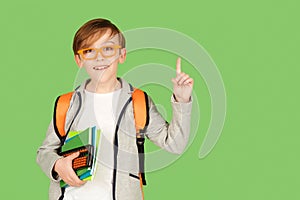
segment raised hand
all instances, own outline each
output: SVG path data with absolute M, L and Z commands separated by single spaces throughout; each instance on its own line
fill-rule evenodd
M 194 81 L 193 79 L 188 76 L 190 75 L 183 73 L 185 72 L 181 72 L 181 61 L 180 57 L 178 57 L 176 65 L 176 77 L 174 78 L 172 78 L 173 86 L 173 93 L 175 97 L 176 101 L 181 102 L 189 102 L 191 97 Z

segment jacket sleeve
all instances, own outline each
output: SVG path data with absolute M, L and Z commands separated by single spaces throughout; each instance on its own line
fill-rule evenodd
M 41 168 L 44 173 L 52 180 L 54 181 L 58 181 L 60 180 L 56 173 L 53 170 L 55 162 L 60 158 L 62 157 L 57 154 L 57 149 L 61 146 L 61 142 L 57 135 L 56 135 L 53 124 L 53 120 L 52 120 L 48 128 L 48 130 L 46 134 L 46 137 L 42 144 L 39 148 L 37 152 L 37 158 L 36 160 L 38 164 Z
M 172 95 L 171 101 L 173 113 L 171 122 L 169 123 L 163 118 L 156 108 L 153 102 L 150 97 L 148 97 L 149 107 L 149 123 L 146 132 L 146 136 L 155 144 L 161 148 L 169 152 L 176 154 L 182 154 L 187 144 L 189 139 L 190 129 L 190 124 L 192 105 L 192 100 L 187 103 L 181 103 L 177 102 L 176 103 Z

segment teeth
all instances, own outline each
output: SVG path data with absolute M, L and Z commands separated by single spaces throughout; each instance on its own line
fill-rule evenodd
M 106 65 L 104 66 L 97 66 L 92 69 L 98 70 L 102 70 L 107 68 L 109 66 Z

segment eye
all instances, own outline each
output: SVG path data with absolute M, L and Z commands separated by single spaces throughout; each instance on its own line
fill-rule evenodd
M 85 49 L 83 52 L 83 54 L 86 54 L 95 52 L 95 50 L 93 49 Z
M 115 49 L 113 47 L 107 46 L 102 48 L 104 52 L 113 51 Z

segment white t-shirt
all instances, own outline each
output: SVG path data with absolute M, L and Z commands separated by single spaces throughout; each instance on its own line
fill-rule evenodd
M 112 189 L 113 167 L 114 152 L 113 151 L 113 143 L 115 128 L 117 120 L 116 113 L 117 104 L 121 90 L 120 89 L 113 92 L 104 94 L 92 93 L 85 90 L 84 95 L 85 101 L 83 105 L 83 112 L 79 120 L 77 127 L 78 130 L 84 130 L 89 127 L 95 126 L 101 130 L 100 137 L 100 142 L 98 155 L 97 160 L 97 166 L 96 173 L 92 181 L 88 181 L 83 185 L 79 187 L 67 187 L 65 191 L 64 200 L 112 200 Z

